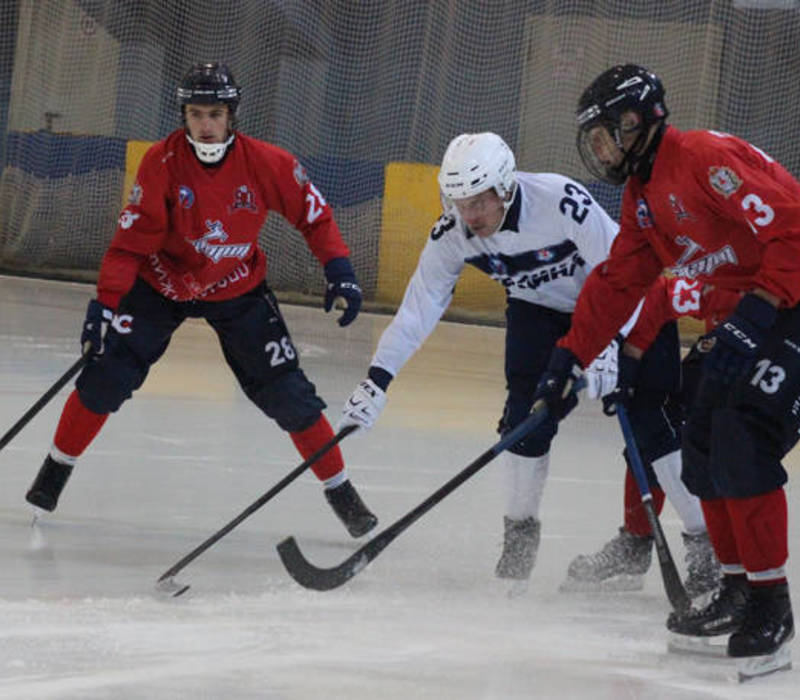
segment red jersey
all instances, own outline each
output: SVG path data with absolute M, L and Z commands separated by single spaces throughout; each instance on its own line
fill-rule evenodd
M 279 212 L 304 236 L 306 243 L 323 266 L 331 259 L 350 255 L 330 209 L 297 160 L 286 150 L 238 133 L 223 162 L 214 168 L 200 164 L 182 128 L 148 149 L 139 168 L 128 206 L 121 213 L 115 234 L 101 264 L 98 282 L 98 301 L 114 309 L 138 276 L 167 298 L 176 301 L 199 299 L 216 302 L 246 293 L 265 278 L 267 258 L 258 245 L 258 235 L 270 210 Z
M 757 148 L 733 136 L 709 131 L 682 132 L 667 126 L 659 147 L 649 182 L 643 184 L 636 176 L 629 178 L 624 192 L 620 230 L 606 261 L 595 268 L 583 287 L 573 316 L 571 330 L 557 345 L 571 349 L 584 366 L 607 345 L 665 267 L 675 275 L 712 284 L 720 289 L 746 293 L 759 286 L 778 297 L 784 306 L 793 307 L 800 301 L 800 184 L 779 164 Z
M 665 323 L 687 316 L 706 322 L 706 332 L 710 331 L 731 314 L 741 297 L 740 292 L 722 289 L 703 284 L 697 280 L 661 276 L 650 289 L 645 298 L 642 310 L 634 327 L 626 338 L 626 342 L 643 351 L 650 346 Z

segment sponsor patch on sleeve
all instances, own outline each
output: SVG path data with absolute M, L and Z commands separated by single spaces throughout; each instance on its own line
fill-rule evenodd
M 305 186 L 309 182 L 309 178 L 305 169 L 299 162 L 300 161 L 295 160 L 293 172 L 293 175 L 296 181 L 301 188 Z
M 727 166 L 711 166 L 708 171 L 709 177 L 709 183 L 714 190 L 726 198 L 730 197 L 734 193 L 738 190 L 742 183 L 742 180 L 733 169 Z

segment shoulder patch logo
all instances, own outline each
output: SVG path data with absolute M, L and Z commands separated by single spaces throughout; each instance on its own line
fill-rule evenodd
M 128 203 L 132 205 L 136 206 L 140 205 L 142 198 L 143 192 L 142 188 L 136 180 L 133 185 L 128 199 Z
M 730 197 L 734 193 L 738 190 L 742 183 L 741 179 L 733 169 L 727 166 L 711 166 L 708 171 L 710 186 L 717 192 L 726 198 Z
M 305 186 L 310 180 L 305 169 L 299 162 L 295 159 L 293 173 L 294 178 L 298 184 L 301 188 Z

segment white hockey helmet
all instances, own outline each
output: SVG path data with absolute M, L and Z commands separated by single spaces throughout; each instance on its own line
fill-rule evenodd
M 501 137 L 491 131 L 474 134 L 461 134 L 451 141 L 444 155 L 438 179 L 442 195 L 449 204 L 455 199 L 467 198 L 493 188 L 504 202 L 506 208 L 510 206 L 516 185 L 514 171 L 516 167 L 514 155 L 509 147 Z

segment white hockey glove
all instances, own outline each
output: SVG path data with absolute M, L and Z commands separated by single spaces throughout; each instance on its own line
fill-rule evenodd
M 587 384 L 586 391 L 588 398 L 597 399 L 607 395 L 615 390 L 618 379 L 618 357 L 620 346 L 619 338 L 615 338 L 586 368 L 584 373 Z
M 386 394 L 372 379 L 366 378 L 359 383 L 343 407 L 341 417 L 337 426 L 337 432 L 345 427 L 353 425 L 359 429 L 368 430 L 373 426 L 387 402 Z

